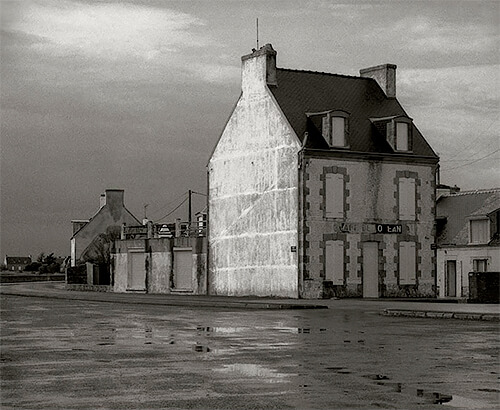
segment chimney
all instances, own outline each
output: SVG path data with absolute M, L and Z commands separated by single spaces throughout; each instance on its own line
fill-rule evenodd
M 242 88 L 243 94 L 261 92 L 266 85 L 273 86 L 277 86 L 276 69 L 276 53 L 271 44 L 266 44 L 258 50 L 254 50 L 251 54 L 242 57 Z
M 371 78 L 377 81 L 377 82 L 385 93 L 387 97 L 392 98 L 396 98 L 396 70 L 397 66 L 393 64 L 383 64 L 380 65 L 363 69 L 360 70 L 360 76 L 366 78 Z
M 103 208 L 106 204 L 106 194 L 104 193 L 100 195 L 100 205 L 99 209 Z
M 104 200 L 106 205 L 107 205 L 112 208 L 115 207 L 122 207 L 124 204 L 124 190 L 114 189 L 107 189 L 105 192 L 105 198 Z

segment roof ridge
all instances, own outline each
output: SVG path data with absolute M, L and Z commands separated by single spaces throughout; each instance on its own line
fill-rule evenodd
M 474 190 L 462 191 L 455 193 L 451 193 L 447 195 L 443 195 L 450 197 L 450 196 L 454 196 L 471 195 L 476 194 L 493 193 L 500 192 L 500 188 L 489 188 L 485 189 L 478 189 Z
M 277 67 L 276 69 L 278 70 L 294 72 L 301 73 L 317 74 L 324 75 L 334 76 L 348 78 L 360 79 L 367 80 L 372 80 L 372 78 L 366 77 L 357 76 L 342 74 L 331 73 L 319 71 L 307 70 L 295 69 L 283 68 Z

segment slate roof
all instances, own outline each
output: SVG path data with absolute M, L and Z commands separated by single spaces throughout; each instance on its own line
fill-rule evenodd
M 350 113 L 349 122 L 349 150 L 367 153 L 394 153 L 384 135 L 380 134 L 370 119 L 383 117 L 400 116 L 408 116 L 396 98 L 388 98 L 374 79 L 317 72 L 277 68 L 277 86 L 268 86 L 298 137 L 303 140 L 306 130 L 309 134 L 306 144 L 307 148 L 330 149 L 317 127 L 313 126 L 305 113 L 333 110 L 342 110 Z M 413 126 L 413 151 L 410 155 L 415 155 L 437 158 L 437 156 L 415 126 Z
M 16 264 L 27 265 L 31 263 L 31 258 L 29 257 L 24 257 L 10 256 L 6 256 L 5 261 L 6 259 L 6 264 L 11 265 Z
M 484 190 L 466 191 L 448 195 L 440 198 L 437 203 L 438 233 L 437 231 L 437 245 L 468 245 L 469 234 L 468 217 L 489 215 L 500 209 L 500 188 L 494 189 Z

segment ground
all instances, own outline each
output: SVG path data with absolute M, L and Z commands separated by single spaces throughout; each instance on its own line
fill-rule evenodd
M 441 404 L 461 408 L 494 408 L 499 406 L 499 327 L 495 322 L 393 317 L 381 316 L 379 305 L 361 301 L 339 301 L 322 310 L 239 310 L 95 302 L 1 295 L 1 408 L 82 408 L 224 408 L 228 409 L 301 408 L 434 408 Z

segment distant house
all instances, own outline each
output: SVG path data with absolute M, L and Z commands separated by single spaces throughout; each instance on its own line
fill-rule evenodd
M 100 256 L 96 254 L 105 243 L 120 238 L 121 229 L 123 224 L 130 225 L 140 225 L 139 220 L 124 206 L 124 190 L 114 189 L 107 189 L 104 194 L 101 194 L 99 209 L 93 217 L 87 220 L 72 220 L 73 230 L 73 235 L 71 239 L 71 266 L 75 266 L 80 259 L 90 259 Z
M 434 229 L 437 156 L 396 98 L 396 65 L 386 64 L 361 70 L 360 77 L 277 68 L 275 50 L 268 44 L 242 58 L 242 91 L 208 163 L 209 199 L 208 214 L 208 292 L 217 295 L 246 295 L 312 298 L 332 297 L 435 297 Z
M 438 296 L 442 298 L 464 298 L 469 296 L 469 274 L 475 272 L 500 272 L 500 188 L 458 192 L 456 188 L 447 193 L 443 191 L 437 202 L 437 276 Z
M 31 256 L 24 257 L 16 256 L 10 256 L 6 255 L 4 261 L 7 270 L 12 271 L 23 271 L 27 265 L 28 265 L 32 262 L 31 257 Z

